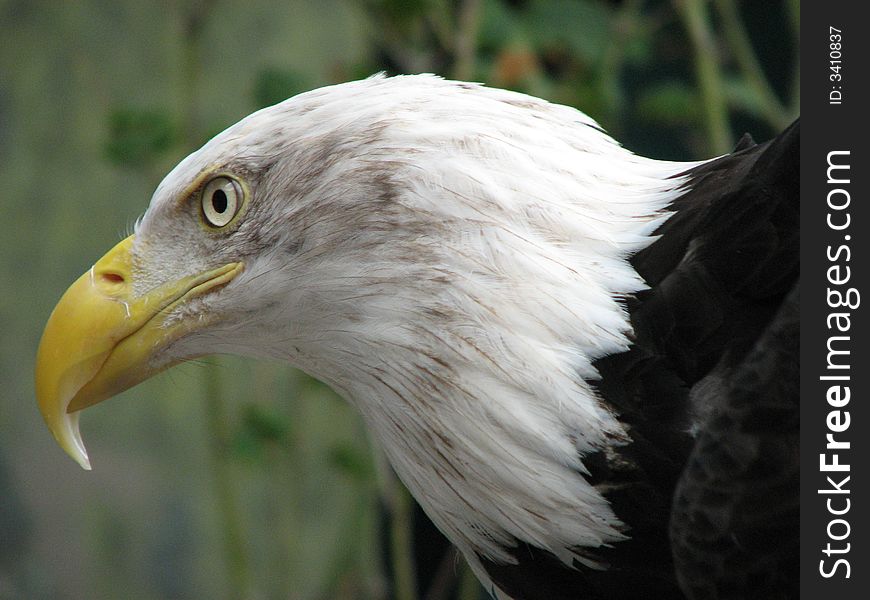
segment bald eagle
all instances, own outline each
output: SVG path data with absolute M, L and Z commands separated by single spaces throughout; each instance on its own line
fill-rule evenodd
M 91 467 L 77 427 L 80 411 L 182 361 L 216 352 L 282 359 L 327 383 L 357 408 L 398 475 L 430 518 L 460 551 L 484 586 L 499 600 L 796 597 L 797 579 L 798 125 L 760 146 L 745 138 L 733 154 L 695 163 L 646 159 L 623 148 L 582 112 L 526 95 L 428 76 L 375 77 L 307 92 L 248 116 L 183 160 L 160 184 L 134 230 L 69 288 L 49 318 L 38 352 L 35 389 L 41 412 L 59 444 L 86 469 Z

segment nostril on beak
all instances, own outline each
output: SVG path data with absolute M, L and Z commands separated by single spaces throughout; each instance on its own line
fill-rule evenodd
M 117 284 L 124 283 L 124 277 L 120 274 L 112 272 L 103 272 L 99 274 L 101 278 L 104 282 L 112 284 Z

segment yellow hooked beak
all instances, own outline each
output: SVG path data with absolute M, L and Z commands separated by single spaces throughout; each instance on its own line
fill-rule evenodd
M 79 411 L 125 390 L 180 361 L 154 361 L 158 352 L 183 335 L 207 325 L 210 318 L 183 319 L 167 323 L 166 318 L 173 308 L 229 282 L 243 270 L 243 263 L 231 263 L 215 269 L 167 283 L 139 296 L 134 295 L 131 252 L 133 235 L 115 246 L 67 290 L 49 318 L 38 349 L 35 372 L 35 389 L 40 410 L 49 428 L 62 448 L 85 469 L 91 468 L 79 431 Z

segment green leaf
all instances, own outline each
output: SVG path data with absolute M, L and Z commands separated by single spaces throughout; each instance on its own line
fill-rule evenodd
M 525 37 L 518 12 L 510 9 L 505 3 L 499 0 L 484 0 L 478 33 L 477 44 L 482 49 L 490 51 L 497 51 L 502 47 Z
M 611 12 L 605 4 L 588 0 L 534 0 L 527 10 L 525 20 L 527 29 L 535 46 L 539 48 L 548 48 L 555 44 L 562 44 L 578 57 L 588 62 L 597 62 L 607 44 L 610 34 Z
M 765 115 L 763 99 L 759 97 L 754 88 L 747 83 L 745 79 L 733 76 L 724 77 L 724 92 L 730 106 L 756 117 L 764 119 Z
M 279 444 L 286 443 L 289 437 L 289 425 L 285 420 L 283 416 L 265 407 L 255 404 L 247 404 L 242 410 L 240 427 L 232 439 L 232 452 L 235 457 L 248 461 L 255 462 L 262 459 L 267 447 Z
M 231 453 L 233 457 L 251 463 L 255 463 L 263 458 L 264 446 L 262 442 L 251 434 L 248 430 L 242 429 L 233 437 L 231 447 Z
M 396 24 L 406 25 L 417 18 L 422 16 L 429 10 L 432 0 L 375 0 L 370 3 L 376 10 Z
M 630 37 L 626 40 L 624 50 L 625 63 L 639 67 L 645 67 L 653 62 L 655 58 L 654 42 L 647 30 L 641 27 L 637 27 Z
M 132 108 L 122 108 L 111 112 L 109 126 L 109 139 L 105 147 L 106 155 L 111 162 L 117 165 L 135 167 L 142 167 L 153 163 L 169 150 L 179 138 L 177 130 L 168 114 L 163 111 Z
M 363 481 L 367 481 L 374 477 L 374 470 L 369 453 L 349 444 L 344 443 L 332 447 L 328 453 L 328 462 L 332 467 L 356 480 Z
M 248 404 L 244 410 L 242 420 L 243 427 L 254 437 L 259 440 L 272 443 L 282 442 L 287 438 L 288 426 L 280 415 L 264 407 L 254 404 Z
M 305 76 L 295 71 L 269 68 L 259 72 L 256 77 L 253 93 L 254 101 L 257 108 L 261 108 L 273 105 L 308 89 Z
M 651 122 L 669 125 L 682 125 L 696 122 L 700 117 L 700 100 L 695 89 L 680 81 L 669 81 L 653 86 L 642 93 L 637 103 L 637 114 L 643 119 Z

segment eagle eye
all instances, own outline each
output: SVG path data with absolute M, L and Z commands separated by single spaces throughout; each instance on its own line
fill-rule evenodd
M 234 179 L 224 176 L 218 176 L 208 182 L 202 190 L 201 201 L 202 215 L 209 226 L 220 228 L 229 224 L 238 213 L 242 204 L 243 192 L 239 183 Z

